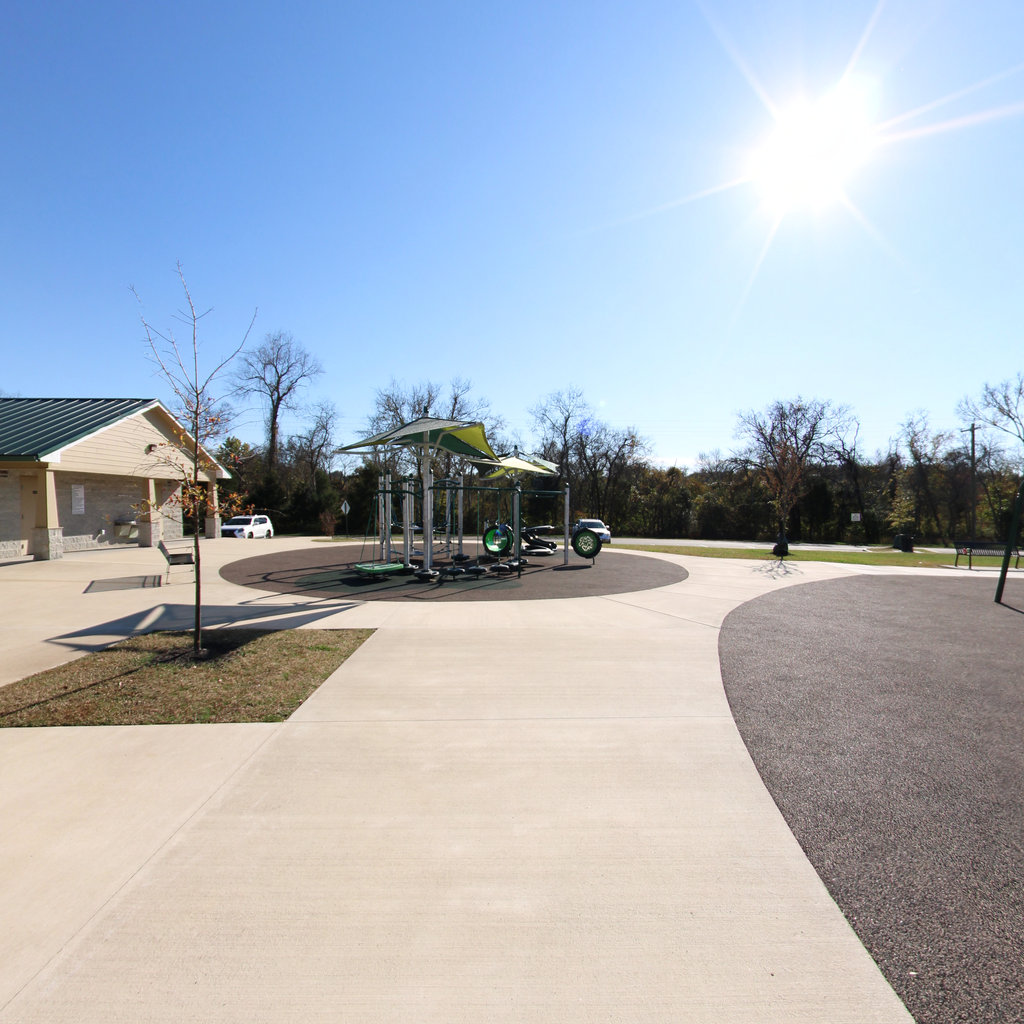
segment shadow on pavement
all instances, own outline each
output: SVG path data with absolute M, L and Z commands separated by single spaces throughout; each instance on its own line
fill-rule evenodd
M 99 593 L 135 589 L 156 588 L 162 586 L 162 575 L 148 575 L 96 580 L 91 581 L 85 589 L 83 593 Z
M 51 638 L 48 642 L 75 650 L 90 651 L 108 646 L 112 637 L 126 637 L 137 633 L 167 630 L 189 630 L 194 626 L 194 604 L 159 605 Z M 311 607 L 308 603 L 287 605 L 273 605 L 259 604 L 218 606 L 212 605 L 203 607 L 203 627 L 210 628 L 227 625 L 244 627 L 246 623 L 259 621 L 261 627 L 277 629 L 291 629 L 314 623 L 353 606 L 335 601 L 327 605 Z

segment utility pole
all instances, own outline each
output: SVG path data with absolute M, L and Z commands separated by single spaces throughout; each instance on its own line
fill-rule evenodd
M 964 428 L 960 432 L 965 433 L 969 431 L 971 435 L 971 511 L 970 524 L 971 542 L 977 540 L 976 533 L 976 423 L 972 423 L 969 428 Z

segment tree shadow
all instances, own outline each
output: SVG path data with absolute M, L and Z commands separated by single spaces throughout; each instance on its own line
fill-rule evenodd
M 105 648 L 112 642 L 110 637 L 121 638 L 141 633 L 161 631 L 190 630 L 194 627 L 194 604 L 167 604 L 157 606 L 50 638 L 45 642 L 79 651 L 91 651 Z M 293 629 L 316 622 L 330 615 L 355 607 L 355 603 L 342 603 L 336 601 L 311 608 L 308 603 L 271 606 L 254 602 L 249 605 L 203 606 L 203 629 L 214 629 L 219 626 L 245 627 L 246 622 L 253 622 L 255 628 L 267 629 L 280 630 Z
M 92 580 L 82 593 L 99 593 L 123 590 L 156 588 L 161 586 L 163 577 L 159 574 L 108 579 Z
M 753 572 L 763 575 L 770 579 L 779 579 L 794 575 L 802 575 L 802 570 L 793 562 L 788 562 L 783 558 L 773 558 L 754 568 Z

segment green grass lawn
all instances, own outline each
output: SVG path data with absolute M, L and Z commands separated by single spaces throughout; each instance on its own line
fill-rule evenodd
M 954 554 L 922 551 L 907 553 L 885 547 L 865 551 L 795 550 L 791 548 L 787 561 L 810 561 L 885 566 L 922 567 L 940 568 L 953 565 Z M 770 550 L 742 548 L 688 546 L 645 544 L 641 545 L 615 545 L 639 550 L 708 558 L 759 559 L 775 559 Z M 975 556 L 973 560 L 975 568 L 989 567 L 1000 568 L 1001 562 L 1000 557 Z M 963 561 L 960 566 L 966 566 L 966 557 Z
M 923 567 L 941 568 L 952 565 L 955 558 L 954 554 L 922 551 L 907 553 L 885 546 L 863 551 L 799 550 L 792 548 L 786 558 L 791 561 L 811 561 L 884 566 Z M 770 548 L 760 549 L 693 545 L 625 544 L 616 542 L 609 550 L 628 548 L 696 557 L 742 559 L 773 559 Z M 975 556 L 973 562 L 975 568 L 1000 568 L 1001 557 Z M 349 543 L 361 541 L 362 538 L 336 536 L 315 538 L 319 542 Z M 966 566 L 966 556 L 962 556 L 961 567 Z
M 191 632 L 157 632 L 131 637 L 108 648 L 0 688 L 0 727 L 279 722 L 291 715 L 327 677 L 363 643 L 373 630 L 302 630 L 208 629 L 203 632 L 205 659 L 193 661 Z

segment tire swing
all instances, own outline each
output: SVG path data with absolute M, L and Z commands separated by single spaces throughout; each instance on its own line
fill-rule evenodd
M 513 541 L 512 529 L 507 525 L 501 523 L 487 529 L 483 535 L 483 544 L 486 552 L 491 555 L 500 556 L 507 553 Z
M 601 539 L 596 532 L 588 529 L 581 529 L 574 534 L 571 541 L 572 550 L 580 557 L 593 560 L 600 553 L 602 545 Z

